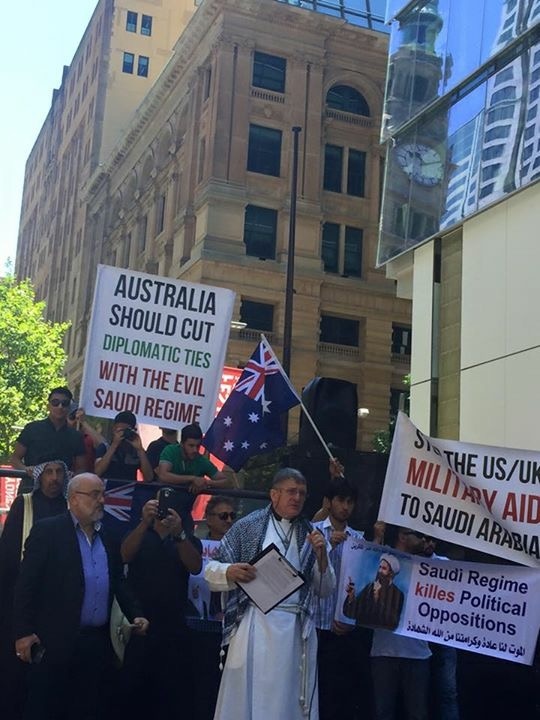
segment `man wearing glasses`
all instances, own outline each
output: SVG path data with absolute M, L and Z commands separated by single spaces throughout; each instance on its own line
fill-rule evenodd
M 230 644 L 220 687 L 214 720 L 250 720 L 286 718 L 290 720 L 300 720 L 307 717 L 318 718 L 317 666 L 317 639 L 313 616 L 315 596 L 328 597 L 336 587 L 334 571 L 328 561 L 326 543 L 323 535 L 301 516 L 307 493 L 305 478 L 297 469 L 284 468 L 275 474 L 270 492 L 271 504 L 264 509 L 255 511 L 236 522 L 222 539 L 216 558 L 206 565 L 205 575 L 212 591 L 227 591 L 224 620 L 223 645 Z M 265 615 L 236 584 L 253 582 L 257 571 L 250 561 L 272 543 L 303 576 L 305 584 Z
M 48 416 L 41 420 L 30 422 L 24 427 L 16 441 L 13 452 L 9 461 L 14 468 L 25 471 L 29 477 L 27 483 L 24 479 L 21 484 L 20 492 L 32 490 L 32 482 L 31 478 L 33 467 L 46 461 L 59 460 L 63 461 L 69 469 L 76 474 L 91 469 L 86 467 L 86 455 L 82 434 L 75 429 L 70 427 L 67 421 L 71 402 L 73 398 L 72 394 L 67 387 L 57 387 L 50 391 L 48 398 Z
M 16 656 L 23 662 L 31 663 L 25 718 L 74 718 L 87 720 L 107 717 L 113 661 L 109 630 L 110 611 L 114 595 L 133 626 L 133 633 L 145 634 L 148 625 L 123 578 L 120 555 L 112 549 L 102 531 L 101 525 L 104 509 L 104 484 L 96 474 L 82 473 L 71 479 L 67 490 L 68 512 L 42 521 L 34 525 L 26 542 L 24 556 L 15 590 L 14 619 Z

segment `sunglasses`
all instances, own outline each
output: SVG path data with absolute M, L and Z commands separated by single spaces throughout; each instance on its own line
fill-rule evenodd
M 65 400 L 61 400 L 56 398 L 54 398 L 49 401 L 50 403 L 53 407 L 57 407 L 61 406 L 65 408 L 69 406 L 71 403 L 71 401 L 66 399 Z
M 225 521 L 230 518 L 231 522 L 235 520 L 237 516 L 237 512 L 223 512 L 219 513 L 210 513 L 210 515 L 217 516 L 220 520 Z

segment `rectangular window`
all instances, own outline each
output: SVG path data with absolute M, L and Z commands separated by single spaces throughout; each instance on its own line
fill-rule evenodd
M 277 219 L 277 211 L 272 209 L 252 205 L 248 205 L 245 210 L 244 231 L 244 235 L 243 239 L 246 246 L 246 255 L 253 256 L 262 259 L 275 259 L 276 247 Z
M 279 177 L 280 173 L 280 164 L 282 133 L 278 130 L 262 126 L 250 124 L 249 129 L 249 136 L 247 170 Z
M 324 271 L 326 272 L 339 273 L 339 243 L 340 225 L 328 222 L 323 224 L 322 239 L 322 256 Z
M 138 61 L 137 75 L 143 77 L 148 77 L 149 63 L 149 57 L 145 56 L 139 56 Z
M 285 93 L 286 63 L 287 59 L 259 52 L 254 52 L 252 86 L 263 88 L 276 92 Z
M 242 299 L 240 309 L 240 321 L 246 324 L 247 328 L 262 331 L 271 332 L 273 329 L 273 321 L 274 309 L 273 305 Z
M 346 226 L 345 231 L 344 264 L 343 273 L 346 276 L 357 277 L 361 277 L 362 273 L 363 232 L 362 229 Z
M 147 15 L 143 14 L 141 22 L 141 34 L 147 36 L 151 36 L 152 32 L 152 16 Z
M 391 353 L 397 355 L 411 355 L 411 349 L 412 337 L 411 328 L 407 326 L 396 325 L 392 324 L 392 340 Z
M 358 150 L 350 149 L 349 151 L 347 175 L 347 194 L 358 197 L 363 197 L 365 189 L 365 173 L 366 153 Z
M 204 72 L 203 83 L 203 100 L 208 99 L 210 95 L 211 85 L 212 72 L 211 68 L 206 68 Z
M 325 159 L 324 170 L 323 189 L 339 193 L 342 191 L 342 174 L 343 152 L 343 148 L 338 146 L 326 144 L 325 147 Z
M 156 235 L 159 235 L 164 229 L 165 218 L 166 198 L 165 193 L 158 198 L 156 212 Z
M 325 315 L 321 315 L 320 328 L 320 341 L 323 342 L 358 347 L 359 339 L 359 321 L 347 318 Z
M 133 74 L 134 62 L 135 57 L 133 53 L 125 52 L 123 54 L 123 61 L 122 70 L 124 73 Z
M 137 29 L 138 13 L 131 11 L 127 11 L 126 27 L 126 31 L 136 33 Z

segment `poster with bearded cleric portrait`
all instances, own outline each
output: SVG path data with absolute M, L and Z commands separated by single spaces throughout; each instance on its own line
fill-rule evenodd
M 87 346 L 80 403 L 88 415 L 112 418 L 119 412 L 129 410 L 135 414 L 139 423 L 176 428 L 198 421 L 204 432 L 213 420 L 228 340 L 235 295 L 231 290 L 106 266 L 98 265 L 92 315 L 87 341 Z
M 409 555 L 361 540 L 349 540 L 344 544 L 337 598 L 335 619 L 343 623 L 361 625 L 524 664 L 532 664 L 540 622 L 540 604 L 536 601 L 540 590 L 540 572 L 537 568 L 452 561 L 440 558 Z

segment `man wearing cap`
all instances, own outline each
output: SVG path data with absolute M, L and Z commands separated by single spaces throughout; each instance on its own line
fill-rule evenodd
M 13 593 L 19 570 L 24 542 L 33 524 L 39 520 L 61 514 L 66 511 L 65 488 L 67 483 L 68 469 L 63 461 L 51 461 L 34 466 L 33 470 L 34 488 L 31 493 L 25 493 L 16 497 L 7 516 L 3 532 L 0 538 L 0 675 L 5 689 L 2 694 L 2 710 L 6 717 L 16 717 L 21 711 L 24 698 L 25 668 L 15 655 L 13 629 Z
M 30 422 L 23 429 L 17 439 L 9 463 L 15 468 L 25 471 L 29 477 L 28 482 L 22 481 L 18 492 L 24 492 L 32 490 L 32 484 L 31 479 L 33 466 L 49 460 L 62 460 L 70 470 L 76 473 L 91 469 L 87 467 L 85 450 L 82 437 L 79 432 L 69 426 L 67 420 L 73 396 L 68 387 L 58 387 L 51 390 L 48 397 L 48 417 L 41 420 Z
M 96 449 L 95 471 L 98 476 L 111 479 L 133 482 L 137 480 L 137 470 L 141 471 L 144 481 L 149 482 L 153 481 L 153 469 L 143 448 L 140 436 L 136 431 L 137 420 L 134 414 L 128 411 L 124 411 L 117 414 L 113 421 L 112 438 L 111 444 L 102 443 Z
M 394 631 L 398 624 L 404 600 L 403 592 L 393 584 L 394 579 L 401 569 L 397 557 L 389 553 L 385 553 L 380 556 L 378 569 L 375 580 L 364 587 L 360 593 L 355 598 L 354 585 L 349 579 L 346 591 L 346 598 L 343 609 L 343 614 L 347 617 L 356 618 L 358 624 L 375 628 L 383 628 Z

